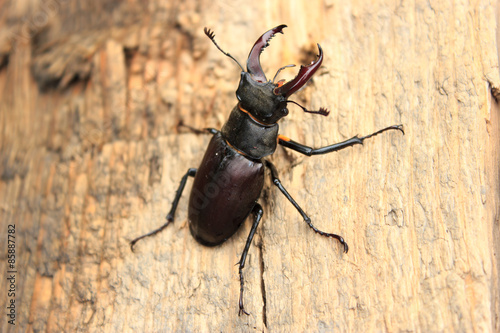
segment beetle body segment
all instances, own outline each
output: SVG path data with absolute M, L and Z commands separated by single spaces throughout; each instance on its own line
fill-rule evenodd
M 242 71 L 239 85 L 236 92 L 236 96 L 239 102 L 240 106 L 260 122 L 264 124 L 273 124 L 288 114 L 288 110 L 286 107 L 287 99 L 281 95 L 275 94 L 275 89 L 279 86 L 271 81 L 263 83 L 254 80 L 251 74 Z
M 273 154 L 277 147 L 277 143 L 279 124 L 265 125 L 256 121 L 245 111 L 241 110 L 238 104 L 232 111 L 227 122 L 222 128 L 221 132 L 224 140 L 237 150 L 246 156 L 251 159 L 258 160 L 266 156 Z
M 189 201 L 188 218 L 190 230 L 195 239 L 203 245 L 214 246 L 222 243 L 234 234 L 250 213 L 260 195 L 264 182 L 264 165 L 259 161 L 253 161 L 243 156 L 227 145 L 219 132 L 211 140 L 195 177 Z

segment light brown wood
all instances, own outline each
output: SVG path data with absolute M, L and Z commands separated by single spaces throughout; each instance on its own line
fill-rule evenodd
M 486 332 L 500 331 L 499 225 L 500 199 L 500 110 L 494 96 L 500 96 L 496 3 L 486 1 L 449 3 L 378 1 L 368 6 L 366 2 L 300 1 L 267 2 L 229 1 L 50 1 L 0 1 L 0 234 L 6 238 L 8 225 L 16 225 L 16 327 L 0 320 L 0 331 L 45 331 L 204 332 L 293 331 Z M 306 64 L 313 60 L 320 42 L 326 56 L 322 67 L 306 88 L 292 98 L 313 110 L 324 106 L 332 111 L 328 118 L 307 114 L 291 104 L 290 115 L 280 123 L 281 133 L 314 148 L 344 140 L 356 134 L 365 135 L 392 124 L 404 123 L 406 135 L 391 131 L 368 140 L 362 145 L 324 156 L 306 157 L 281 147 L 271 159 L 277 166 L 283 184 L 321 230 L 341 234 L 349 244 L 349 254 L 343 254 L 338 242 L 313 233 L 285 197 L 268 180 L 260 201 L 265 213 L 244 268 L 246 308 L 251 315 L 238 317 L 239 285 L 237 263 L 250 228 L 250 220 L 227 243 L 211 249 L 200 245 L 190 236 L 186 220 L 189 183 L 179 205 L 175 223 L 160 234 L 138 243 L 133 254 L 128 241 L 163 224 L 182 174 L 199 163 L 210 137 L 177 130 L 179 120 L 196 128 L 221 127 L 236 102 L 234 93 L 239 79 L 239 67 L 221 54 L 202 33 L 204 25 L 215 31 L 219 45 L 243 63 L 259 34 L 281 23 L 288 24 L 284 34 L 275 37 L 260 58 L 269 78 L 284 64 Z M 1 260 L 0 306 L 7 307 L 6 259 Z M 285 70 L 282 78 L 291 79 L 298 68 Z

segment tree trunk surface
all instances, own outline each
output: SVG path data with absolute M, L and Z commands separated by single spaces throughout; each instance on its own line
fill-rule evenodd
M 1 245 L 0 332 L 61 332 L 245 332 L 256 331 L 283 332 L 321 331 L 362 332 L 500 332 L 500 172 L 500 129 L 497 3 L 490 1 L 435 2 L 417 1 L 335 2 L 327 0 L 267 2 L 247 1 L 196 1 L 0 0 L 0 225 Z M 269 79 L 285 64 L 307 64 L 316 59 L 318 42 L 324 50 L 324 63 L 305 89 L 290 98 L 313 111 L 326 106 L 331 112 L 328 117 L 308 114 L 289 103 L 290 114 L 280 122 L 280 133 L 304 144 L 319 147 L 376 131 L 389 125 L 404 124 L 405 135 L 392 130 L 366 140 L 364 144 L 322 156 L 307 157 L 280 146 L 270 159 L 277 167 L 283 185 L 309 216 L 317 229 L 342 235 L 350 247 L 345 255 L 338 241 L 315 234 L 267 176 L 260 201 L 265 213 L 251 246 L 244 271 L 246 315 L 238 316 L 239 281 L 237 264 L 252 224 L 250 217 L 234 236 L 218 247 L 202 247 L 190 234 L 187 222 L 187 205 L 193 179 L 189 179 L 173 223 L 157 235 L 138 242 L 133 253 L 129 241 L 163 224 L 182 176 L 191 167 L 198 167 L 210 138 L 178 126 L 180 121 L 195 128 L 221 128 L 235 104 L 240 68 L 218 51 L 202 31 L 205 26 L 215 31 L 218 44 L 245 66 L 247 55 L 259 35 L 279 24 L 287 24 L 284 34 L 275 36 L 260 58 Z M 279 77 L 290 81 L 299 67 L 284 70 Z

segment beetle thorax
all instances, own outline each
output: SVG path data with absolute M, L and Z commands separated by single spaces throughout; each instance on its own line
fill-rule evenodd
M 233 148 L 247 157 L 254 160 L 259 160 L 264 157 L 272 154 L 276 150 L 279 127 L 277 123 L 269 125 L 264 125 L 258 122 L 246 111 L 239 104 L 233 108 L 228 120 L 224 125 L 221 130 L 222 135 L 225 141 Z

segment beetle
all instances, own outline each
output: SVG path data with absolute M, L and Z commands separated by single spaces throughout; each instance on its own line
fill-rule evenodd
M 188 177 L 195 177 L 189 200 L 188 213 L 188 223 L 191 234 L 200 243 L 207 246 L 215 246 L 224 242 L 232 236 L 252 212 L 255 217 L 239 262 L 240 295 L 239 300 L 239 315 L 248 313 L 244 307 L 243 299 L 244 285 L 243 270 L 251 243 L 263 214 L 262 206 L 257 202 L 263 188 L 265 169 L 269 169 L 273 184 L 277 187 L 298 211 L 304 220 L 313 231 L 323 236 L 337 239 L 343 247 L 344 254 L 348 252 L 348 245 L 340 235 L 324 232 L 315 227 L 308 216 L 281 183 L 276 167 L 265 158 L 275 152 L 278 144 L 308 156 L 326 154 L 362 143 L 366 139 L 389 130 L 399 130 L 404 134 L 403 125 L 393 125 L 362 137 L 355 136 L 342 142 L 319 148 L 313 148 L 299 143 L 278 133 L 279 127 L 277 122 L 288 114 L 287 103 L 297 104 L 305 112 L 327 116 L 330 112 L 322 107 L 317 111 L 310 111 L 288 98 L 305 85 L 322 64 L 324 54 L 321 47 L 318 43 L 319 57 L 309 65 L 301 67 L 296 77 L 287 83 L 282 80 L 274 82 L 279 72 L 290 65 L 280 68 L 272 81 L 267 80 L 260 63 L 260 54 L 274 35 L 281 32 L 287 25 L 279 25 L 263 34 L 254 44 L 248 56 L 246 72 L 236 59 L 221 49 L 215 40 L 215 34 L 205 27 L 204 32 L 221 52 L 239 65 L 242 70 L 239 85 L 236 92 L 238 102 L 231 112 L 229 118 L 220 131 L 212 128 L 206 130 L 213 135 L 198 169 L 189 168 L 182 178 L 173 201 L 170 212 L 166 215 L 166 223 L 154 230 L 131 241 L 131 250 L 140 239 L 157 234 L 174 221 L 174 216 Z

